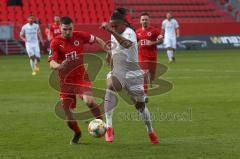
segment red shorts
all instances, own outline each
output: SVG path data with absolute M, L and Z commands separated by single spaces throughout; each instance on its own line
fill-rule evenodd
M 155 77 L 157 66 L 157 57 L 146 57 L 148 58 L 140 56 L 139 57 L 139 66 L 140 66 L 142 70 L 144 70 L 145 73 L 150 73 L 151 80 L 153 80 Z
M 90 81 L 78 81 L 78 83 L 73 82 L 69 82 L 62 84 L 61 83 L 61 87 L 60 98 L 64 106 L 68 107 L 72 109 L 76 108 L 76 96 L 79 95 L 82 100 L 82 95 L 87 94 L 85 95 L 90 94 L 88 95 L 92 94 L 92 85 Z

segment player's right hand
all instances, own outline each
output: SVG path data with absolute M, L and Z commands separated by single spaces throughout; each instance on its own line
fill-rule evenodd
M 112 30 L 112 28 L 110 26 L 107 22 L 103 22 L 100 27 L 100 28 L 108 31 L 109 32 L 113 31 Z

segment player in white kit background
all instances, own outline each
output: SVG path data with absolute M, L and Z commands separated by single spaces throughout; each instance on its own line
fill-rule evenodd
M 40 54 L 39 39 L 42 44 L 43 44 L 43 41 L 40 29 L 38 24 L 34 23 L 34 16 L 32 15 L 30 15 L 27 20 L 28 20 L 28 23 L 23 26 L 20 33 L 20 37 L 25 43 L 26 50 L 30 59 L 30 63 L 32 71 L 32 75 L 36 75 L 36 72 L 39 71 L 39 67 L 38 63 L 40 62 L 40 59 L 41 55 Z
M 179 36 L 180 35 L 179 26 L 178 22 L 172 17 L 171 13 L 167 13 L 166 15 L 166 19 L 162 22 L 162 31 L 161 33 L 164 37 L 164 45 L 167 50 L 167 54 L 168 56 L 169 62 L 175 62 L 175 58 L 174 54 L 176 51 L 176 45 L 177 39 Z
M 144 84 L 143 72 L 140 68 L 138 64 L 138 48 L 136 35 L 133 29 L 129 27 L 122 13 L 118 12 L 114 12 L 110 19 L 110 24 L 104 22 L 101 27 L 107 31 L 111 33 L 111 44 L 112 42 L 111 50 L 111 54 L 113 69 L 108 75 L 107 80 L 107 90 L 106 90 L 104 106 L 106 119 L 107 129 L 105 136 L 105 140 L 108 142 L 112 142 L 114 137 L 114 133 L 112 123 L 113 110 L 116 105 L 116 96 L 115 92 L 118 92 L 122 90 L 126 90 L 133 101 L 135 106 L 142 118 L 146 126 L 148 135 L 150 139 L 153 144 L 159 144 L 158 138 L 153 129 L 151 120 L 150 113 L 146 105 L 145 100 L 146 96 L 145 96 L 143 84 Z

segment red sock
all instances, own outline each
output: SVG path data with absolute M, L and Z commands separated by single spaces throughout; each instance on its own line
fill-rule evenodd
M 144 92 L 147 93 L 148 91 L 148 85 L 147 80 L 144 80 Z
M 77 121 L 67 121 L 67 123 L 70 129 L 71 129 L 76 133 L 80 133 L 80 129 L 77 123 Z

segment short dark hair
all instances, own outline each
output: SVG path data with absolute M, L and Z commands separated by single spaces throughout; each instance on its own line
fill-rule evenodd
M 129 12 L 129 10 L 125 8 L 117 8 L 113 11 L 116 12 L 118 12 L 124 16 L 128 15 L 127 14 L 127 12 Z
M 112 20 L 120 20 L 125 21 L 124 16 L 124 15 L 117 11 L 116 11 L 114 12 L 113 12 L 110 18 Z
M 73 23 L 73 22 L 71 18 L 67 16 L 63 17 L 62 17 L 60 21 L 62 25 L 63 24 L 68 25 L 72 23 Z
M 143 14 L 142 12 L 140 16 L 148 16 L 149 18 L 149 14 L 147 12 L 143 12 Z

